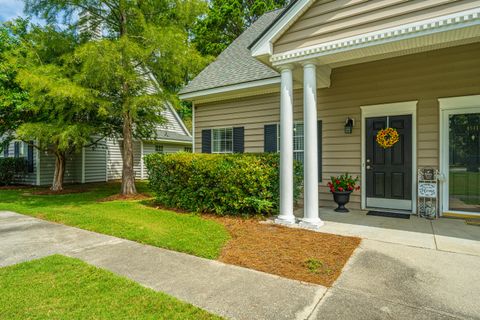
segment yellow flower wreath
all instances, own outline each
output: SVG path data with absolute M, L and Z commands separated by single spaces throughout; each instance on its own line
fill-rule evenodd
M 378 131 L 376 138 L 377 143 L 382 147 L 385 148 L 389 148 L 399 141 L 399 135 L 396 129 L 392 128 L 386 128 Z

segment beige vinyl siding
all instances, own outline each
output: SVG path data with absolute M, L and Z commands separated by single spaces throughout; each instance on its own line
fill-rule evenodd
M 325 186 L 330 176 L 346 172 L 356 175 L 361 175 L 361 106 L 418 100 L 417 119 L 417 167 L 439 167 L 439 113 L 438 98 L 445 97 L 480 94 L 480 44 L 473 44 L 355 65 L 334 69 L 331 78 L 331 88 L 318 89 L 318 117 L 323 121 L 322 157 L 323 163 L 322 170 L 323 180 L 321 184 L 320 205 L 333 206 L 332 198 Z M 195 150 L 201 152 L 201 130 L 226 126 L 245 126 L 245 152 L 263 152 L 263 129 L 265 124 L 279 122 L 279 93 L 233 100 L 196 105 Z M 302 90 L 294 90 L 294 119 L 302 120 Z M 353 134 L 344 134 L 344 123 L 347 116 L 355 119 Z M 360 208 L 360 192 L 352 194 L 350 208 Z
M 361 0 L 323 1 L 319 0 L 300 17 L 274 44 L 274 52 L 278 53 L 306 47 L 374 31 L 432 18 L 474 8 L 480 6 L 480 0 L 413 0 L 409 1 L 401 0 Z

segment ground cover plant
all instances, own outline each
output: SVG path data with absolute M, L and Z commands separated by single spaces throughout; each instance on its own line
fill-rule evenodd
M 168 295 L 143 287 L 132 281 L 116 275 L 108 271 L 91 266 L 79 260 L 58 255 L 6 267 L 0 269 L 0 318 L 5 320 L 10 319 L 135 319 L 222 319 L 191 305 L 180 301 Z

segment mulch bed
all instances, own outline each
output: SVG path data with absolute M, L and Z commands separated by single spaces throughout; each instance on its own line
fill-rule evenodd
M 0 185 L 0 190 L 10 190 L 27 189 L 32 188 L 32 186 L 28 185 Z
M 71 188 L 66 188 L 60 191 L 53 191 L 49 189 L 43 189 L 31 192 L 32 195 L 60 195 L 69 194 L 82 193 L 90 191 L 90 189 L 84 188 L 77 188 L 69 189 Z
M 360 243 L 361 238 L 340 236 L 301 229 L 296 229 L 272 224 L 262 223 L 256 219 L 246 219 L 226 217 L 220 217 L 208 215 L 207 218 L 220 222 L 227 228 L 232 238 L 223 249 L 219 259 L 220 261 L 277 275 L 288 278 L 327 286 L 331 286 L 338 277 L 349 258 Z
M 106 202 L 110 201 L 123 200 L 123 201 L 128 200 L 145 200 L 150 199 L 153 197 L 151 195 L 147 194 L 138 193 L 138 194 L 131 195 L 127 195 L 117 194 L 104 198 L 96 200 L 98 202 Z

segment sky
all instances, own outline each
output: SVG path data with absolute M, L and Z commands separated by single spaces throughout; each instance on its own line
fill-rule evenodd
M 23 11 L 24 5 L 23 1 L 19 0 L 0 0 L 0 22 L 4 22 L 18 16 L 24 16 Z
M 0 22 L 4 22 L 12 19 L 19 16 L 25 17 L 26 15 L 23 13 L 24 3 L 22 0 L 0 0 Z M 37 19 L 32 19 L 32 21 L 36 23 L 41 22 Z

